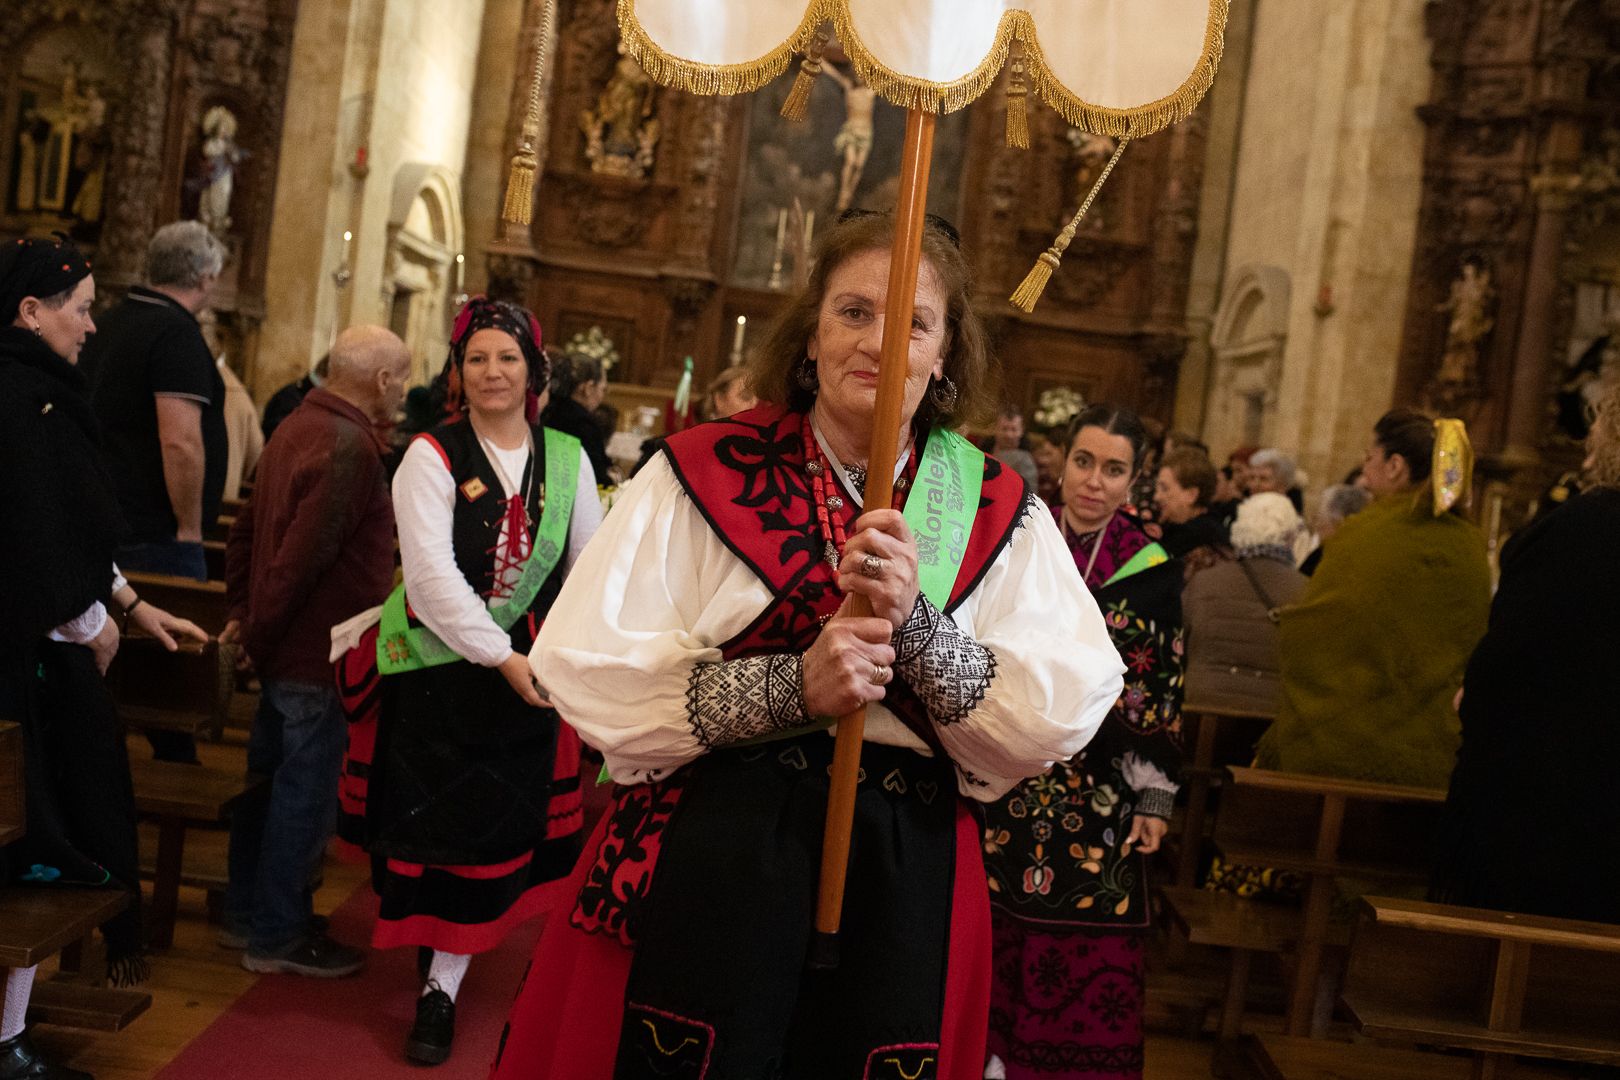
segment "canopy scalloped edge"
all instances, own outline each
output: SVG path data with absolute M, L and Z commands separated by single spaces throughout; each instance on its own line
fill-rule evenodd
M 617 0 L 617 18 L 626 49 L 654 81 L 666 86 L 705 96 L 728 96 L 756 91 L 782 74 L 797 54 L 807 49 L 819 26 L 830 21 L 862 81 L 879 96 L 900 107 L 942 114 L 959 110 L 987 92 L 997 80 L 1015 39 L 1025 44 L 1026 77 L 1035 91 L 1071 125 L 1099 135 L 1136 138 L 1151 134 L 1188 117 L 1211 86 L 1221 58 L 1230 0 L 1209 0 L 1210 9 L 1202 53 L 1179 89 L 1157 100 L 1125 109 L 1093 105 L 1073 93 L 1054 75 L 1041 48 L 1033 16 L 1025 10 L 1007 10 L 1000 19 L 993 45 L 983 60 L 968 74 L 947 84 L 923 80 L 897 72 L 882 64 L 859 38 L 846 0 L 810 0 L 796 30 L 780 44 L 755 60 L 727 65 L 696 63 L 670 54 L 649 36 L 635 14 L 636 0 Z

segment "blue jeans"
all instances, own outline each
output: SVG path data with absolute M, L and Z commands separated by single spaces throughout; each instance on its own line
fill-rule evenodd
M 335 686 L 266 679 L 248 748 L 248 773 L 268 777 L 268 788 L 234 810 L 231 821 L 225 919 L 227 927 L 247 934 L 253 952 L 274 952 L 305 936 L 312 916 L 310 881 L 335 826 L 341 765 L 347 738 L 346 723 Z
M 118 548 L 115 560 L 121 569 L 183 577 L 206 581 L 208 577 L 205 549 L 202 543 L 172 539 L 168 540 L 126 544 Z

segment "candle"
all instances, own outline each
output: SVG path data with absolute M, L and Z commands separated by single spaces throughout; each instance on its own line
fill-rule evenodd
M 456 292 L 459 296 L 464 290 L 464 265 L 465 261 L 464 254 L 458 253 L 455 258 L 455 284 Z
M 784 248 L 785 244 L 788 215 L 787 209 L 780 209 L 778 213 L 776 241 L 776 250 L 779 254 Z
M 343 240 L 342 265 L 347 266 L 349 262 L 350 250 L 353 234 L 351 230 L 345 230 L 343 234 Z
M 735 365 L 742 362 L 746 322 L 746 316 L 740 314 L 737 318 L 731 355 L 731 363 Z

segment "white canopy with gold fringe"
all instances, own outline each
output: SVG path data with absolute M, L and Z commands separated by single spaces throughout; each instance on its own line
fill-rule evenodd
M 806 56 L 783 114 L 800 119 L 830 31 L 835 33 L 861 80 L 879 96 L 903 108 L 938 114 L 963 108 L 988 90 L 1011 60 L 1007 117 L 1008 145 L 1028 147 L 1027 96 L 1034 92 L 1077 128 L 1120 140 L 1114 155 L 1076 213 L 1010 299 L 1023 310 L 1031 311 L 1129 140 L 1151 134 L 1188 116 L 1211 86 L 1221 55 L 1229 0 L 618 0 L 618 21 L 627 50 L 657 82 L 700 95 L 730 95 L 754 91 L 784 72 L 797 52 Z
M 1228 0 L 747 0 L 619 0 L 620 30 L 629 50 L 656 81 L 700 94 L 730 95 L 756 90 L 785 71 L 794 53 L 809 50 L 818 28 L 830 22 L 862 80 L 883 98 L 903 108 L 949 113 L 970 103 L 993 85 L 1015 43 L 1021 44 L 1032 88 L 1071 124 L 1097 134 L 1130 139 L 1150 134 L 1189 115 L 1210 85 L 1220 59 Z

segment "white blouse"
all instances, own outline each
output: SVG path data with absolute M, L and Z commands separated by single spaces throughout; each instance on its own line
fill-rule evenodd
M 687 690 L 696 665 L 721 661 L 719 646 L 743 630 L 773 601 L 771 591 L 712 531 L 660 453 L 627 487 L 563 589 L 531 652 L 531 666 L 562 714 L 588 743 L 602 751 L 612 778 L 621 783 L 651 782 L 699 756 L 706 749 L 688 715 Z M 1026 518 L 976 588 L 950 616 L 959 628 L 994 653 L 994 674 L 982 699 L 957 722 L 935 725 L 941 742 L 957 766 L 959 790 L 976 799 L 992 802 L 1019 781 L 1074 755 L 1091 739 L 1121 690 L 1124 666 L 1049 514 L 1035 512 Z M 879 703 L 868 708 L 866 739 L 929 754 L 927 745 Z
M 422 439 L 412 441 L 402 458 L 392 488 L 404 580 L 411 607 L 424 624 L 461 657 L 484 667 L 497 667 L 512 654 L 509 633 L 501 629 L 488 614 L 488 603 L 474 591 L 456 563 L 452 534 L 457 486 L 438 451 Z M 563 567 L 567 574 L 602 521 L 602 509 L 589 459 L 582 454 Z M 528 450 L 522 449 L 508 452 L 495 451 L 504 497 L 510 498 L 521 478 Z M 500 543 L 505 544 L 508 534 L 503 521 Z

